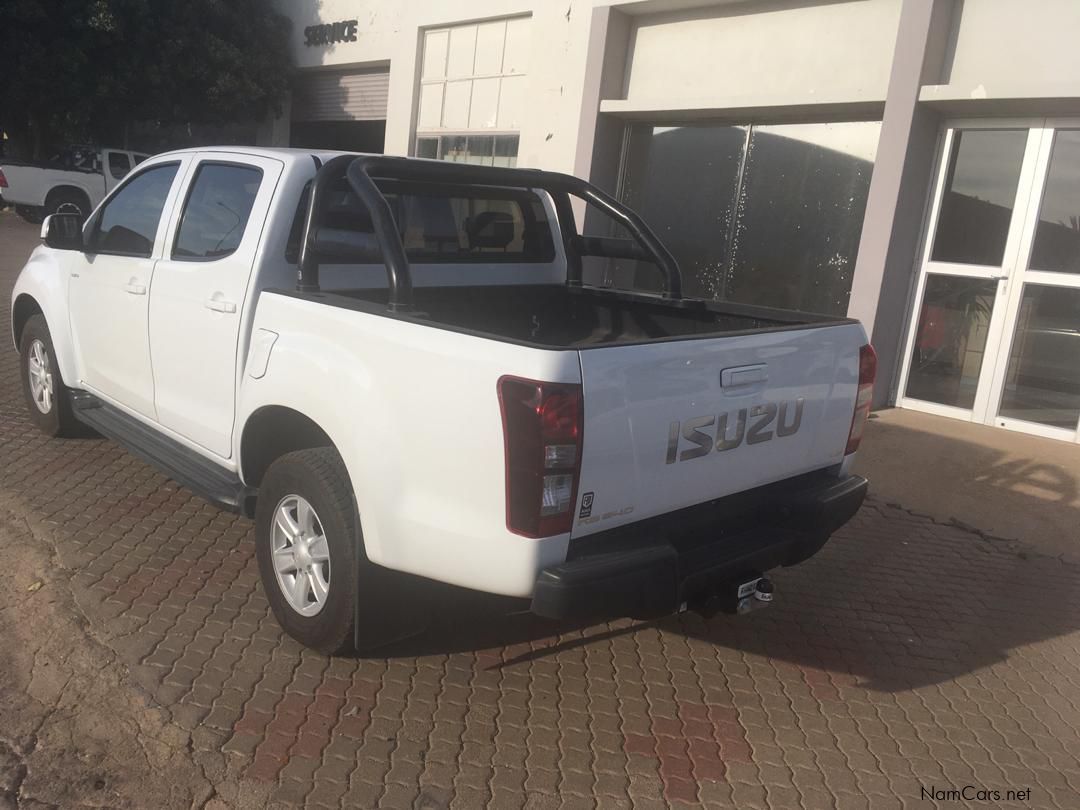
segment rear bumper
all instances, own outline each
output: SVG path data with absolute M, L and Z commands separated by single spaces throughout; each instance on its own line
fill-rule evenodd
M 869 484 L 860 476 L 841 478 L 818 472 L 622 528 L 573 541 L 566 562 L 543 569 L 537 577 L 531 608 L 538 615 L 562 619 L 602 618 L 620 616 L 651 618 L 666 615 L 770 569 L 799 562 L 815 554 L 833 532 L 853 517 L 863 502 Z

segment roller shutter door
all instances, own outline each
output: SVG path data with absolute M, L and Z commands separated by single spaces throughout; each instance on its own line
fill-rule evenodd
M 295 85 L 292 100 L 292 119 L 299 121 L 331 121 L 384 120 L 386 116 L 388 92 L 389 71 L 377 71 L 315 72 L 299 77 Z

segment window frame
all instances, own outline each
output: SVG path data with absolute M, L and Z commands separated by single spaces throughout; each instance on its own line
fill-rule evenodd
M 530 50 L 534 34 L 534 15 L 530 12 L 519 12 L 466 21 L 439 24 L 421 28 L 418 52 L 417 78 L 413 102 L 414 119 L 410 149 L 411 156 L 418 156 L 419 141 L 423 138 L 463 137 L 512 136 L 519 138 L 514 154 L 514 166 L 520 153 L 520 132 L 524 108 L 518 110 L 515 118 L 502 119 L 505 83 L 525 79 L 533 65 L 520 63 L 511 57 L 508 44 L 512 38 L 527 37 Z M 495 121 L 488 125 L 472 120 L 474 97 L 473 93 L 476 82 L 498 81 L 494 111 Z M 477 70 L 480 31 L 501 25 L 500 37 L 501 51 L 497 70 Z M 472 69 L 459 75 L 450 70 L 451 46 L 455 32 L 464 32 L 472 28 Z M 463 83 L 469 84 L 464 122 L 445 123 L 446 96 L 449 86 Z M 425 87 L 441 87 L 437 124 L 421 121 Z M 433 73 L 428 76 L 428 67 L 430 38 L 444 34 L 446 38 L 445 52 L 441 54 L 442 65 L 436 65 Z M 435 159 L 441 160 L 437 145 Z M 476 165 L 499 165 L 489 163 Z
M 153 258 L 158 235 L 165 220 L 170 195 L 178 179 L 181 175 L 184 164 L 184 160 L 170 160 L 134 168 L 117 184 L 109 195 L 99 206 L 87 222 L 86 252 L 91 255 L 103 255 L 144 259 Z M 131 183 L 150 171 L 171 166 L 176 168 L 172 181 L 160 214 L 149 254 L 114 251 L 100 249 L 94 246 L 94 237 L 100 234 L 101 221 L 107 208 L 126 188 Z
M 252 210 L 266 175 L 263 168 L 254 164 L 241 161 L 213 159 L 198 160 L 190 171 L 190 178 L 187 182 L 182 203 L 179 208 L 176 223 L 169 241 L 169 255 L 166 260 L 176 262 L 210 263 L 229 258 L 239 250 L 247 231 L 247 227 L 251 213 L 250 209 L 237 247 L 227 253 L 215 256 L 178 256 L 176 252 L 181 229 L 185 221 L 188 205 L 201 171 L 203 167 L 212 165 L 248 169 L 259 173 L 259 186 L 252 200 Z
M 444 131 L 419 131 L 415 134 L 412 145 L 412 156 L 420 159 L 493 166 L 501 165 L 494 162 L 497 157 L 506 157 L 496 155 L 495 151 L 500 139 L 508 139 L 512 138 L 516 140 L 512 163 L 506 165 L 511 168 L 516 167 L 520 151 L 520 145 L 521 137 L 520 132 L 511 130 L 448 130 Z M 470 138 L 493 138 L 491 163 L 474 163 L 470 161 L 455 161 L 439 156 L 442 146 L 443 139 L 457 137 L 465 138 L 467 145 Z M 434 140 L 436 145 L 436 157 L 424 157 L 419 154 L 420 140 Z

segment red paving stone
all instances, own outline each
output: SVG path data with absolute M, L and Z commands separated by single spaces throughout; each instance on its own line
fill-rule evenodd
M 510 613 L 517 603 L 432 586 L 433 620 L 426 633 L 362 658 L 324 659 L 282 636 L 259 589 L 250 522 L 218 511 L 106 440 L 45 440 L 25 419 L 14 352 L 0 352 L 0 506 L 16 511 L 53 540 L 88 620 L 130 667 L 134 684 L 192 733 L 196 750 L 221 751 L 248 779 L 271 785 L 271 799 L 284 806 L 371 807 L 661 806 L 676 803 L 714 807 L 885 807 L 919 803 L 920 787 L 1032 788 L 1027 807 L 1080 808 L 1080 569 L 873 501 L 813 561 L 775 575 L 779 598 L 773 608 L 742 618 L 681 616 L 650 624 L 624 620 L 590 627 L 562 626 Z M 8 324 L 8 290 L 32 239 L 11 214 L 0 214 L 0 322 Z

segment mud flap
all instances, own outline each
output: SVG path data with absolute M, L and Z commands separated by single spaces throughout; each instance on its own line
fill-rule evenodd
M 361 654 L 420 635 L 426 631 L 431 621 L 430 601 L 429 596 L 431 583 L 420 577 L 388 569 L 370 562 L 366 558 L 356 501 L 353 496 L 353 507 L 356 514 L 353 582 L 356 589 L 354 604 L 354 630 L 353 649 Z

